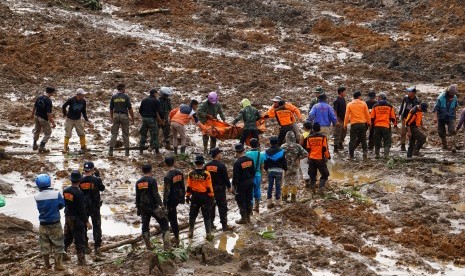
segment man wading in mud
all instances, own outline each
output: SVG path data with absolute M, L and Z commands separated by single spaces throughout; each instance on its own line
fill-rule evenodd
M 296 202 L 297 194 L 297 189 L 300 183 L 298 182 L 299 178 L 298 176 L 299 172 L 299 164 L 300 160 L 308 154 L 306 150 L 299 144 L 297 143 L 296 138 L 294 132 L 290 131 L 286 134 L 286 143 L 281 146 L 285 153 L 286 160 L 289 162 L 288 169 L 285 174 L 285 179 L 284 184 L 282 190 L 282 201 L 287 202 L 290 193 L 291 202 Z
M 352 159 L 354 158 L 354 153 L 357 146 L 358 142 L 361 142 L 363 151 L 363 159 L 366 160 L 368 152 L 367 146 L 366 135 L 367 127 L 370 126 L 371 120 L 367 104 L 360 99 L 361 95 L 362 95 L 360 91 L 356 91 L 353 95 L 353 100 L 347 105 L 346 112 L 344 120 L 344 129 L 347 129 L 347 126 L 350 122 L 351 126 L 350 131 L 349 154 L 349 158 Z
M 82 88 L 77 88 L 75 96 L 68 99 L 62 106 L 63 115 L 66 119 L 65 120 L 65 132 L 63 153 L 65 154 L 69 152 L 69 141 L 72 134 L 73 127 L 76 131 L 76 132 L 80 139 L 81 152 L 83 153 L 87 150 L 85 133 L 81 118 L 81 114 L 85 121 L 90 124 L 87 116 L 86 105 L 86 101 L 84 97 L 86 93 Z
M 326 182 L 330 174 L 326 164 L 327 160 L 331 158 L 329 153 L 329 149 L 328 145 L 327 138 L 324 134 L 320 133 L 320 127 L 318 123 L 313 124 L 313 133 L 308 137 L 307 142 L 308 157 L 309 169 L 308 173 L 310 176 L 311 182 L 310 187 L 315 194 L 315 190 L 317 173 L 319 171 L 321 175 L 320 180 L 319 186 L 319 190 L 320 194 L 323 194 Z
M 37 98 L 32 112 L 31 119 L 34 119 L 35 123 L 33 132 L 34 136 L 33 141 L 33 151 L 38 149 L 39 153 L 47 153 L 51 151 L 44 147 L 50 138 L 52 132 L 52 128 L 56 127 L 53 116 L 52 111 L 53 106 L 52 102 L 51 97 L 55 92 L 55 88 L 47 87 L 45 93 Z M 43 131 L 44 135 L 41 142 L 39 147 L 37 144 L 41 131 Z
M 137 180 L 135 187 L 136 191 L 136 201 L 137 215 L 141 216 L 142 224 L 142 235 L 147 249 L 152 251 L 153 247 L 150 240 L 150 234 L 149 230 L 151 217 L 154 217 L 160 226 L 162 234 L 164 249 L 167 250 L 171 249 L 170 239 L 169 224 L 166 214 L 166 212 L 163 207 L 163 203 L 158 192 L 158 187 L 156 179 L 153 176 L 153 167 L 149 164 L 144 164 L 142 167 L 143 176 Z
M 74 242 L 78 260 L 78 265 L 83 266 L 87 265 L 85 257 L 85 244 L 86 228 L 91 231 L 92 225 L 88 220 L 88 216 L 86 212 L 84 193 L 78 188 L 81 180 L 81 173 L 77 170 L 73 170 L 70 176 L 71 186 L 67 188 L 63 191 L 63 196 L 65 200 L 65 220 L 64 239 L 65 251 L 67 252 L 70 245 Z
M 228 225 L 227 213 L 228 211 L 226 192 L 231 192 L 231 184 L 229 178 L 227 169 L 225 164 L 221 161 L 222 155 L 222 150 L 218 148 L 213 148 L 210 153 L 213 160 L 209 162 L 205 165 L 205 170 L 209 172 L 211 176 L 213 189 L 214 191 L 215 203 L 212 207 L 211 219 L 212 229 L 213 230 L 217 229 L 214 224 L 215 214 L 215 210 L 217 206 L 223 231 L 228 231 L 234 229 Z
M 415 106 L 419 105 L 420 103 L 419 99 L 417 98 L 416 93 L 417 91 L 415 86 L 413 86 L 405 89 L 405 90 L 408 94 L 404 96 L 401 105 L 399 109 L 399 118 L 401 122 L 401 135 L 400 139 L 401 145 L 401 151 L 406 151 L 405 142 L 406 141 L 407 127 L 405 123 L 405 121 L 408 115 L 410 110 Z
M 407 158 L 411 158 L 413 155 L 418 156 L 422 156 L 419 151 L 423 145 L 426 141 L 426 136 L 421 132 L 420 127 L 423 128 L 423 113 L 427 112 L 428 104 L 426 103 L 421 103 L 421 104 L 413 107 L 410 111 L 406 119 L 407 133 L 407 137 L 409 137 L 409 144 L 407 154 Z
M 177 214 L 177 208 L 178 204 L 185 204 L 185 185 L 183 172 L 180 170 L 175 168 L 175 158 L 171 156 L 165 158 L 164 163 L 170 169 L 164 178 L 163 204 L 167 210 L 168 214 L 168 219 L 170 223 L 171 227 L 171 231 L 173 232 L 175 238 L 174 243 L 175 247 L 179 246 L 179 230 Z
M 117 138 L 120 126 L 122 130 L 123 139 L 125 150 L 125 156 L 129 156 L 129 119 L 128 112 L 131 117 L 131 121 L 134 125 L 134 116 L 132 107 L 131 102 L 129 96 L 125 92 L 125 84 L 118 84 L 117 87 L 118 92 L 111 97 L 110 104 L 110 118 L 113 124 L 111 128 L 111 138 L 110 143 L 109 156 L 113 156 L 113 150 L 116 143 Z
M 172 108 L 170 96 L 172 95 L 172 91 L 171 88 L 167 87 L 161 87 L 159 91 L 160 97 L 159 95 L 159 99 L 161 107 L 161 114 L 160 114 L 163 120 L 163 124 L 161 126 L 164 140 L 165 148 L 165 149 L 169 150 L 173 150 L 172 149 L 170 142 L 170 130 L 171 128 L 169 119 L 169 115 Z
M 433 110 L 436 114 L 434 121 L 437 125 L 438 129 L 438 134 L 441 139 L 443 149 L 448 150 L 447 136 L 450 136 L 451 147 L 452 153 L 456 153 L 456 133 L 455 124 L 456 114 L 456 110 L 458 106 L 458 100 L 456 95 L 457 91 L 457 85 L 451 85 L 444 91 L 440 94 L 435 105 Z M 447 125 L 447 131 L 445 130 Z
M 186 203 L 190 203 L 189 220 L 189 232 L 188 236 L 191 240 L 193 238 L 195 222 L 200 210 L 204 219 L 204 223 L 206 234 L 206 238 L 209 242 L 213 240 L 213 236 L 211 233 L 211 216 L 212 208 L 215 204 L 214 191 L 212 185 L 212 179 L 210 173 L 204 169 L 205 161 L 203 155 L 196 155 L 194 162 L 196 168 L 189 173 L 187 179 L 186 199 Z
M 140 154 L 143 154 L 144 147 L 147 140 L 147 133 L 150 132 L 150 146 L 153 151 L 157 154 L 159 154 L 158 127 L 158 126 L 163 124 L 162 118 L 161 105 L 159 100 L 157 99 L 156 94 L 158 93 L 156 89 L 151 89 L 149 92 L 149 96 L 142 100 L 139 109 L 139 113 L 142 118 L 142 124 L 139 130 L 140 136 L 140 141 L 139 146 Z
M 100 193 L 106 189 L 100 178 L 100 172 L 94 167 L 94 163 L 89 161 L 84 163 L 84 176 L 81 180 L 79 186 L 84 195 L 85 200 L 86 204 L 86 211 L 88 216 L 90 216 L 92 222 L 93 228 L 94 248 L 94 252 L 96 256 L 101 257 L 100 248 L 102 241 L 101 218 L 100 212 L 100 208 L 102 204 Z M 90 247 L 89 249 L 87 234 L 86 236 L 86 251 L 90 253 Z
M 252 213 L 252 195 L 254 182 L 255 172 L 254 161 L 249 157 L 245 156 L 244 152 L 245 150 L 243 144 L 239 143 L 235 145 L 235 150 L 237 159 L 233 166 L 233 173 L 232 184 L 235 194 L 235 198 L 239 208 L 241 219 L 236 221 L 237 224 L 247 224 L 251 222 L 250 217 Z

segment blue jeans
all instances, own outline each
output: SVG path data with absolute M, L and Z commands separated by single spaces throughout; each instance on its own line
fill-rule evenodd
M 272 171 L 268 173 L 268 182 L 267 199 L 271 199 L 272 197 L 273 187 L 275 183 L 276 186 L 275 199 L 278 200 L 280 199 L 281 195 L 281 186 L 283 174 L 282 172 L 280 172 Z
M 261 184 L 262 176 L 260 175 L 255 175 L 254 179 L 254 183 L 252 195 L 253 195 L 252 204 L 254 200 L 260 201 L 261 195 Z

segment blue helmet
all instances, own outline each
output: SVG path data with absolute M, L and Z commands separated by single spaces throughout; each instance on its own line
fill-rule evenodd
M 49 175 L 47 174 L 42 174 L 38 175 L 35 181 L 37 186 L 39 189 L 43 189 L 51 186 L 51 179 Z

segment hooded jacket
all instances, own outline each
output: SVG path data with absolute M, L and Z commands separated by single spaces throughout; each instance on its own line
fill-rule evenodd
M 276 145 L 272 146 L 265 151 L 265 155 L 264 168 L 267 171 L 274 168 L 281 169 L 285 171 L 287 170 L 287 161 L 285 155 L 285 151 L 278 146 Z
M 241 102 L 242 107 L 243 107 L 240 111 L 238 116 L 234 119 L 233 124 L 236 124 L 238 121 L 243 120 L 244 122 L 244 129 L 257 129 L 256 123 L 261 117 L 259 111 L 255 108 L 251 106 L 251 102 L 247 99 L 243 99 Z
M 303 158 L 308 154 L 306 150 L 299 144 L 296 142 L 296 138 L 294 132 L 292 131 L 288 131 L 285 138 L 287 142 L 280 147 L 285 151 L 285 156 L 287 161 L 288 160 L 293 164 L 298 160 L 302 159 Z M 294 168 L 297 170 L 298 168 L 297 166 L 291 166 Z

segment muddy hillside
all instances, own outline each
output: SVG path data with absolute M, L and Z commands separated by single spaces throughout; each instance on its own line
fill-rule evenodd
M 40 173 L 51 174 L 53 188 L 61 191 L 70 185 L 69 177 L 73 169 L 83 170 L 84 161 L 92 160 L 99 169 L 106 189 L 102 194 L 103 256 L 87 255 L 88 267 L 77 266 L 74 246 L 69 249 L 70 260 L 58 275 L 306 275 L 465 275 L 465 181 L 463 132 L 458 132 L 458 151 L 443 150 L 432 112 L 424 113 L 426 141 L 421 158 L 406 159 L 406 153 L 400 151 L 400 130 L 394 129 L 390 159 L 376 159 L 372 151 L 364 162 L 360 148 L 348 162 L 348 136 L 343 149 L 328 161 L 330 175 L 325 194 L 313 194 L 300 183 L 296 202 L 269 209 L 263 203 L 252 217 L 252 223 L 244 226 L 234 224 L 240 216 L 234 196 L 228 194 L 229 223 L 236 228 L 230 232 L 214 231 L 213 241 L 206 242 L 202 216 L 198 217 L 193 240 L 187 238 L 189 205 L 178 206 L 178 216 L 181 229 L 181 247 L 172 252 L 163 252 L 157 223 L 152 220 L 151 227 L 155 249 L 147 252 L 141 238 L 141 218 L 136 215 L 134 184 L 140 176 L 140 167 L 145 163 L 153 164 L 160 191 L 167 168 L 163 166 L 163 158 L 174 153 L 163 147 L 159 156 L 134 150 L 125 158 L 120 135 L 113 157 L 108 156 L 110 133 L 109 101 L 118 83 L 124 83 L 136 111 L 151 88 L 165 86 L 173 89 L 172 103 L 175 107 L 192 99 L 204 100 L 209 91 L 217 91 L 228 123 L 238 114 L 241 100 L 246 96 L 261 113 L 272 105 L 271 98 L 278 95 L 297 106 L 306 117 L 315 86 L 322 86 L 332 103 L 341 84 L 348 88 L 347 101 L 357 89 L 366 97 L 369 90 L 386 92 L 388 101 L 398 110 L 407 86 L 417 85 L 417 97 L 433 106 L 440 92 L 452 84 L 458 84 L 458 101 L 462 103 L 465 90 L 465 4 L 458 0 L 367 1 L 231 0 L 105 0 L 1 0 L 0 6 L 0 191 L 7 204 L 0 208 L 0 275 L 56 275 L 44 267 L 38 242 L 39 219 L 34 195 L 38 191 L 33 179 Z M 63 154 L 64 122 L 61 106 L 80 87 L 87 91 L 88 116 L 92 124 L 85 127 L 89 153 L 77 154 L 80 138 L 73 132 L 69 154 Z M 52 152 L 42 155 L 32 150 L 34 121 L 31 117 L 34 101 L 49 86 L 56 87 L 52 109 L 57 123 L 47 146 Z M 192 168 L 195 155 L 203 151 L 201 132 L 191 124 L 187 129 L 187 154 L 177 157 L 177 166 L 187 172 Z M 219 141 L 231 177 L 235 140 Z M 135 123 L 130 126 L 130 146 L 138 147 L 141 117 L 136 113 Z M 261 138 L 268 147 L 268 138 L 279 131 L 277 123 L 270 119 Z M 267 176 L 264 172 L 262 184 L 262 202 L 266 200 Z M 87 231 L 89 239 L 93 243 L 92 231 Z

